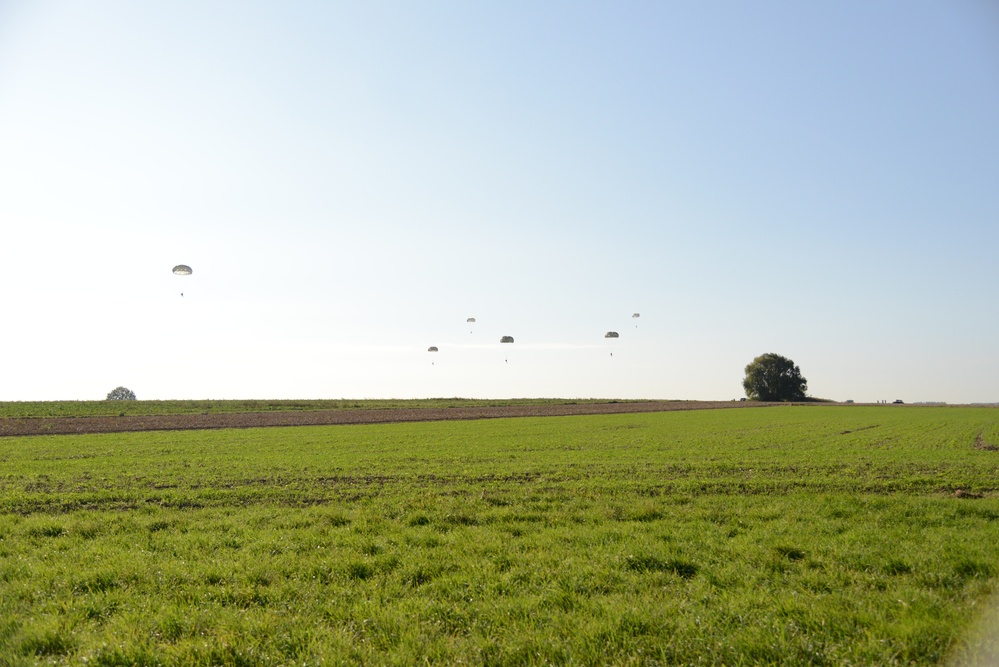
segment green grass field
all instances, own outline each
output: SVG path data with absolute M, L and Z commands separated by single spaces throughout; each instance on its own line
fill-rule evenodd
M 987 648 L 976 629 L 999 577 L 999 450 L 999 411 L 990 408 L 818 406 L 353 426 L 0 438 L 0 665 L 296 665 L 375 664 L 588 665 L 783 664 L 846 665 L 937 664 Z

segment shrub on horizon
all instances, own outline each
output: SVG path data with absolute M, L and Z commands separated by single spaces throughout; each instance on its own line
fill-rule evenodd
M 136 396 L 133 391 L 123 386 L 119 386 L 107 394 L 106 400 L 113 401 L 124 401 L 122 400 L 132 401 L 136 400 Z

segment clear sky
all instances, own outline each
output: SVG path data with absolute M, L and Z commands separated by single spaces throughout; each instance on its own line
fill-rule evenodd
M 99 399 L 122 384 L 144 399 L 200 398 L 582 397 L 728 400 L 742 395 L 743 367 L 759 354 L 776 351 L 800 364 L 811 395 L 838 400 L 999 402 L 999 5 L 989 0 L 720 1 L 296 2 L 0 0 L 0 278 L 2 282 L 0 400 Z M 180 262 L 194 267 L 188 278 L 171 275 Z

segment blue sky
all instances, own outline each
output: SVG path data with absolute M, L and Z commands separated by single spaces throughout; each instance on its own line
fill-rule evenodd
M 999 9 L 992 2 L 604 2 L 138 3 L 0 2 L 0 215 L 5 293 L 0 400 L 101 398 L 116 385 L 129 386 L 142 398 L 584 397 L 726 399 L 742 396 L 743 367 L 760 353 L 778 352 L 800 364 L 812 395 L 835 399 L 970 402 L 999 401 L 999 262 Z M 169 273 L 180 262 L 195 268 L 190 278 Z

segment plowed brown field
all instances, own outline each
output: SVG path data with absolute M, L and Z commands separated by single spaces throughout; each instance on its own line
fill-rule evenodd
M 593 403 L 434 408 L 350 409 L 274 412 L 252 412 L 213 414 L 193 414 L 105 417 L 0 418 L 0 436 L 101 433 L 159 430 L 176 430 L 362 424 L 446 420 L 465 420 L 520 417 L 629 413 L 746 407 L 757 407 L 769 404 L 751 402 L 671 401 Z

